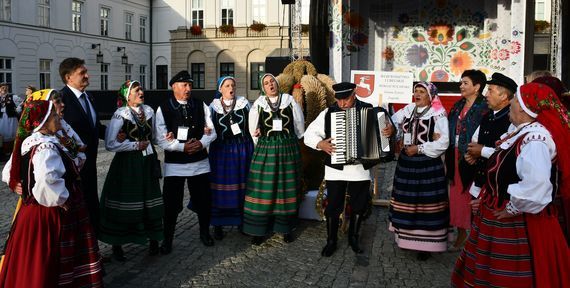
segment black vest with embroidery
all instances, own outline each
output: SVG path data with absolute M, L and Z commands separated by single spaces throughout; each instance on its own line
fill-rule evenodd
M 215 142 L 238 141 L 251 141 L 252 139 L 249 132 L 248 121 L 249 110 L 247 107 L 241 108 L 243 109 L 234 110 L 226 114 L 218 113 L 212 109 L 211 113 L 217 136 Z M 240 134 L 234 135 L 234 134 L 231 128 L 231 124 L 238 124 L 241 132 Z
M 6 94 L 2 99 L 0 104 L 1 106 L 6 108 L 6 114 L 11 118 L 18 118 L 19 116 L 17 112 L 16 111 L 16 105 L 14 101 L 13 100 L 13 94 Z M 1 108 L 0 110 L 0 117 L 2 117 L 4 112 L 1 111 Z
M 347 164 L 331 164 L 331 155 L 326 154 L 324 161 L 325 165 L 338 170 L 343 170 L 344 165 L 353 165 L 362 164 L 364 169 L 367 170 L 381 162 L 380 160 L 370 161 L 365 161 L 357 163 Z M 325 139 L 331 138 L 331 113 L 342 111 L 342 109 L 335 103 L 329 107 L 325 116 L 325 125 L 324 129 L 325 133 Z M 354 106 L 357 110 L 368 107 L 369 108 L 373 107 L 371 104 L 360 101 L 356 98 Z M 376 107 L 382 111 L 389 115 L 382 107 Z
M 259 137 L 277 137 L 296 138 L 296 134 L 294 128 L 294 120 L 292 108 L 292 103 L 283 109 L 279 109 L 275 112 L 271 111 L 270 112 L 264 111 L 260 106 L 258 111 L 259 115 L 258 126 L 260 128 L 261 136 Z M 280 119 L 282 120 L 282 131 L 273 131 L 273 120 Z
M 516 161 L 520 153 L 521 145 L 524 139 L 525 135 L 521 135 L 507 150 L 500 150 L 493 154 L 487 162 L 487 169 L 486 182 L 481 197 L 485 204 L 493 208 L 499 209 L 503 209 L 508 201 L 510 200 L 510 195 L 507 191 L 509 185 L 522 181 L 517 174 Z M 557 166 L 554 162 L 551 169 L 551 178 L 550 180 L 553 186 L 552 195 L 552 199 L 554 199 L 558 191 L 558 171 Z
M 485 117 L 482 120 L 479 127 L 478 144 L 484 145 L 482 146 L 496 148 L 496 143 L 504 133 L 506 133 L 511 123 L 509 117 L 510 104 L 495 114 L 491 112 Z M 482 187 L 485 182 L 486 165 L 488 160 L 483 157 L 479 157 L 476 164 L 477 165 L 474 182 L 477 187 Z
M 433 117 L 426 119 L 415 118 L 412 114 L 409 118 L 405 118 L 402 123 L 402 129 L 403 133 L 409 133 L 412 135 L 411 139 L 413 145 L 419 145 L 424 143 L 433 141 L 433 134 L 435 130 L 436 119 Z M 425 109 L 430 109 L 429 107 Z
M 187 105 L 181 105 L 173 96 L 167 100 L 163 102 L 160 106 L 168 132 L 173 132 L 175 140 L 177 137 L 178 127 L 183 126 L 189 128 L 188 133 L 188 140 L 193 138 L 197 140 L 201 139 L 204 134 L 205 122 L 205 116 L 203 107 L 204 103 L 200 100 L 194 98 L 190 98 Z M 205 148 L 200 151 L 191 155 L 183 152 L 165 151 L 165 163 L 171 163 L 182 164 L 196 162 L 207 158 L 207 151 Z M 187 141 L 179 141 L 182 143 Z

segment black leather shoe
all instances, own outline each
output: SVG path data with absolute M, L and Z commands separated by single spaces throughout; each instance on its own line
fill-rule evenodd
M 159 252 L 159 245 L 157 240 L 150 240 L 149 251 L 149 255 L 153 256 L 158 254 Z
M 113 258 L 118 261 L 120 262 L 124 262 L 126 261 L 126 257 L 124 255 L 124 251 L 123 251 L 121 246 L 119 245 L 113 245 L 112 248 L 113 254 Z
M 337 244 L 336 241 L 331 241 L 329 240 L 322 250 L 321 255 L 325 257 L 329 257 L 333 255 L 337 248 Z
M 264 237 L 262 236 L 253 236 L 251 242 L 252 245 L 260 246 L 264 241 Z
M 418 252 L 417 256 L 417 260 L 421 261 L 425 261 L 431 257 L 431 253 L 429 252 L 419 251 L 421 252 Z
M 212 237 L 211 237 L 209 233 L 207 234 L 203 233 L 205 234 L 200 234 L 200 239 L 203 244 L 208 247 L 214 245 L 214 241 Z
M 283 239 L 285 243 L 290 243 L 294 241 L 295 239 L 293 233 L 287 233 L 283 235 Z
M 359 247 L 358 238 L 357 236 L 350 236 L 348 237 L 349 245 L 353 251 L 357 254 L 359 254 L 363 253 L 363 250 Z
M 213 236 L 215 240 L 222 240 L 224 238 L 225 234 L 223 230 L 222 226 L 214 226 L 214 236 Z
M 164 240 L 166 241 L 163 241 L 161 246 L 160 249 L 160 253 L 164 255 L 167 255 L 171 253 L 172 249 L 172 242 L 168 241 Z

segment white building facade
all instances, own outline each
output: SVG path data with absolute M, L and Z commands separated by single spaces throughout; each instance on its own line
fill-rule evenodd
M 0 20 L 0 82 L 8 82 L 13 93 L 22 94 L 27 85 L 32 85 L 38 88 L 60 88 L 63 84 L 57 70 L 62 60 L 68 57 L 76 57 L 84 59 L 90 75 L 90 90 L 116 90 L 126 78 L 139 80 L 148 86 L 150 71 L 150 0 L 132 0 L 128 1 L 116 0 L 96 1 L 88 0 L 0 0 L 1 15 Z
M 199 50 L 208 56 L 213 52 L 222 61 L 227 53 L 236 66 L 246 64 L 236 62 L 246 59 L 240 56 L 231 58 L 234 49 L 254 56 L 257 64 L 263 62 L 268 53 L 275 48 L 288 48 L 289 7 L 276 0 L 156 0 L 0 0 L 0 82 L 8 82 L 12 93 L 22 94 L 27 84 L 40 88 L 60 88 L 63 84 L 58 73 L 59 64 L 67 57 L 76 57 L 84 59 L 90 75 L 90 90 L 116 90 L 126 78 L 140 80 L 146 89 L 168 89 L 164 85 L 172 75 L 182 69 L 192 70 L 188 60 L 192 52 Z M 219 67 L 212 67 L 205 61 L 204 81 L 203 89 L 215 89 L 215 80 L 219 75 Z M 265 36 L 252 38 L 243 33 L 254 21 L 267 25 Z M 204 33 L 200 39 L 179 39 L 179 32 L 188 30 L 194 25 L 200 25 Z M 236 31 L 235 37 L 217 37 L 215 31 L 224 24 L 232 24 Z M 173 49 L 173 43 L 191 42 L 204 48 L 183 52 L 181 46 Z M 303 0 L 303 22 L 308 24 L 309 0 Z M 248 43 L 248 48 L 233 45 L 238 37 L 242 43 Z M 192 59 L 200 56 L 197 51 Z M 304 41 L 309 42 L 305 34 Z M 252 52 L 261 48 L 261 52 Z M 271 42 L 270 46 L 263 42 Z M 186 57 L 183 61 L 178 57 Z

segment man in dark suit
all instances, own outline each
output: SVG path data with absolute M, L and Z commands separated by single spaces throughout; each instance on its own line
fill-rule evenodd
M 97 183 L 97 173 L 96 162 L 99 139 L 104 139 L 106 126 L 101 124 L 96 112 L 93 100 L 85 91 L 89 84 L 89 77 L 84 60 L 76 58 L 67 58 L 59 65 L 59 73 L 65 85 L 60 91 L 65 107 L 64 119 L 75 131 L 87 146 L 86 157 L 86 161 L 80 172 L 81 180 L 81 186 L 89 212 L 91 222 L 95 231 L 98 231 L 99 209 L 99 205 Z

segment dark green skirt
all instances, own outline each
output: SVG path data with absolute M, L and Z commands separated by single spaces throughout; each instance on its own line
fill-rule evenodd
M 110 166 L 103 188 L 100 203 L 100 233 L 97 238 L 106 243 L 117 245 L 128 243 L 146 244 L 149 240 L 163 240 L 163 229 L 162 220 L 164 211 L 159 181 L 152 173 L 157 157 L 156 153 L 143 157 L 141 151 L 117 152 Z
M 301 190 L 300 179 L 302 166 L 298 141 L 296 138 L 283 136 L 260 137 L 253 156 L 248 181 L 244 207 L 244 232 L 251 235 L 261 236 L 271 232 L 288 233 L 292 231 L 296 223 Z

